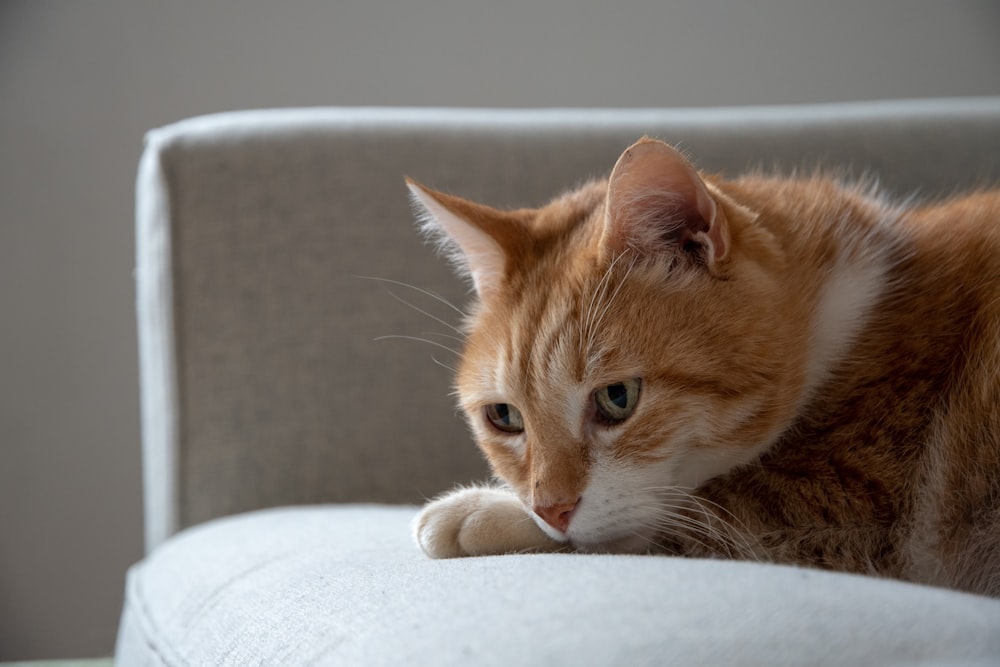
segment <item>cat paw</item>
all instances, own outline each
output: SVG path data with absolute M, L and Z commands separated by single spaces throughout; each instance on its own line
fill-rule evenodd
M 556 551 L 562 546 L 546 534 L 535 522 L 518 498 L 508 490 L 486 487 L 460 488 L 428 503 L 414 519 L 412 526 L 416 542 L 427 555 L 433 558 L 492 555 L 521 552 Z

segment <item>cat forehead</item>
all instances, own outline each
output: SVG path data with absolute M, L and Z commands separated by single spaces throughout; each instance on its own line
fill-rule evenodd
M 508 257 L 506 268 L 507 291 L 486 298 L 484 305 L 489 308 L 516 308 L 534 311 L 538 317 L 542 314 L 566 318 L 566 309 L 578 306 L 578 301 L 588 299 L 594 285 L 602 279 L 607 268 L 606 255 L 602 250 L 604 207 L 602 191 L 595 186 L 584 192 L 570 193 L 567 197 L 537 211 L 533 221 L 533 240 L 527 251 Z M 600 199 L 595 201 L 594 193 L 600 194 Z
M 540 208 L 534 210 L 531 226 L 534 233 L 541 238 L 553 235 L 560 236 L 588 228 L 599 227 L 603 219 L 607 190 L 607 180 L 594 180 L 558 196 Z
M 464 362 L 481 391 L 495 391 L 507 397 L 544 394 L 554 397 L 579 386 L 591 390 L 604 383 L 618 381 L 635 372 L 639 359 L 627 351 L 628 345 L 622 338 L 622 322 L 615 323 L 612 305 L 620 296 L 618 287 L 609 280 L 581 289 L 577 286 L 557 285 L 537 285 L 531 294 L 494 312 L 480 313 L 471 329 Z

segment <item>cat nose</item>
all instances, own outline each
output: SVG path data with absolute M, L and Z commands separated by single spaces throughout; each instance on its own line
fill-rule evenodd
M 544 505 L 536 504 L 533 508 L 536 514 L 540 517 L 548 524 L 557 530 L 563 533 L 567 531 L 571 518 L 573 512 L 579 504 L 580 499 L 578 498 L 571 503 L 566 503 L 550 505 Z

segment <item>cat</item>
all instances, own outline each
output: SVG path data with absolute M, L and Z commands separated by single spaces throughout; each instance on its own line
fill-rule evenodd
M 412 523 L 416 542 L 431 558 L 553 551 L 644 553 L 759 560 L 883 576 L 998 596 L 1000 592 L 1000 191 L 981 191 L 936 203 L 897 205 L 870 188 L 819 175 L 790 177 L 751 174 L 732 179 L 700 173 L 684 155 L 659 140 L 644 138 L 623 152 L 607 179 L 591 182 L 536 210 L 501 211 L 406 181 L 423 228 L 471 281 L 476 296 L 457 373 L 457 395 L 472 432 L 497 478 L 495 485 L 461 487 L 427 503 Z

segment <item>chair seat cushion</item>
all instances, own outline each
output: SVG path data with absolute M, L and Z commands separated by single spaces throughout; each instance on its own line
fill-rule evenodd
M 425 558 L 411 542 L 409 526 L 415 507 L 323 506 L 271 509 L 217 520 L 179 533 L 130 570 L 116 656 L 119 665 L 335 664 L 340 665 L 766 665 L 1000 664 L 1000 600 L 886 580 L 764 564 L 662 557 L 557 554 L 507 556 L 436 561 Z

